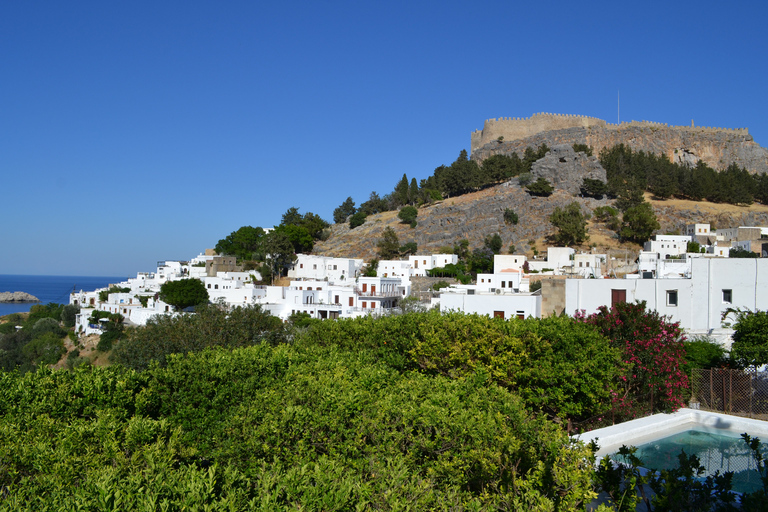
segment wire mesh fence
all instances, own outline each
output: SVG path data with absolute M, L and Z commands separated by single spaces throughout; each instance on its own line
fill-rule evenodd
M 759 419 L 768 420 L 768 372 L 759 372 L 755 370 L 722 369 L 692 369 L 691 387 L 692 393 L 690 404 L 691 408 L 698 408 L 706 410 Z

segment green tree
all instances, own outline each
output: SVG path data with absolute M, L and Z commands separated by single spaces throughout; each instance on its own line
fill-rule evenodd
M 382 199 L 375 191 L 370 193 L 369 200 L 360 205 L 359 212 L 362 212 L 366 216 L 390 210 L 386 200 Z
M 379 259 L 374 258 L 366 265 L 361 269 L 361 276 L 366 277 L 377 277 L 377 271 L 379 263 Z
M 399 246 L 400 248 L 399 240 L 396 233 L 391 227 L 387 227 L 384 231 L 382 237 L 377 243 L 379 259 L 386 260 L 391 260 L 397 258 L 399 255 Z
M 35 338 L 23 347 L 22 352 L 34 365 L 47 365 L 57 363 L 61 357 L 66 351 L 61 337 L 54 333 L 50 332 L 45 332 L 40 336 Z
M 366 214 L 362 211 L 358 211 L 358 212 L 352 215 L 349 219 L 349 224 L 351 230 L 365 223 L 366 218 Z
M 519 220 L 518 214 L 511 209 L 505 209 L 503 217 L 506 224 L 510 224 L 517 225 Z
M 551 195 L 554 189 L 552 185 L 543 177 L 539 177 L 536 181 L 527 185 L 527 191 L 532 195 L 536 196 L 545 197 Z
M 161 300 L 173 306 L 177 311 L 185 309 L 192 306 L 196 306 L 208 303 L 209 297 L 208 293 L 203 282 L 198 279 L 191 278 L 172 281 L 168 281 L 161 286 L 160 295 Z
M 290 207 L 282 216 L 281 225 L 300 225 L 303 220 L 303 216 L 299 212 L 299 208 L 295 207 Z
M 580 144 L 576 143 L 572 146 L 575 152 L 582 152 L 586 154 L 588 156 L 593 156 L 593 152 L 591 147 L 585 144 Z
M 314 240 L 310 233 L 306 227 L 292 224 L 278 226 L 273 232 L 277 231 L 285 234 L 290 241 L 293 247 L 294 253 L 310 253 L 314 246 Z
M 768 363 L 768 311 L 738 311 L 735 324 L 733 326 L 734 331 L 731 352 L 732 358 L 742 367 L 758 367 Z
M 419 198 L 420 194 L 419 187 L 416 178 L 412 178 L 410 183 L 408 197 L 409 204 L 416 204 Z
M 729 250 L 729 258 L 758 258 L 761 256 L 756 253 L 752 251 L 747 250 L 740 247 L 734 247 Z
M 499 254 L 503 245 L 503 241 L 498 233 L 486 236 L 484 240 L 484 247 L 490 250 L 494 255 Z
M 619 234 L 620 238 L 625 241 L 629 241 L 641 244 L 649 239 L 653 232 L 659 229 L 660 225 L 650 204 L 647 201 L 626 210 L 623 215 L 623 222 Z
M 398 206 L 408 204 L 409 200 L 409 182 L 406 175 L 405 173 L 394 189 L 393 197 L 395 201 L 395 206 Z
M 581 194 L 586 197 L 592 197 L 597 199 L 601 199 L 608 191 L 607 184 L 599 180 L 587 178 L 583 178 L 583 183 L 580 188 Z
M 402 223 L 410 224 L 412 228 L 416 226 L 416 220 L 418 213 L 418 209 L 413 206 L 405 206 L 398 212 L 398 217 Z
M 284 271 L 294 262 L 296 258 L 293 244 L 287 234 L 283 231 L 276 229 L 267 234 L 263 244 L 265 253 L 269 264 L 273 283 L 276 276 L 282 276 Z
M 260 245 L 265 234 L 264 230 L 260 227 L 243 226 L 229 235 L 225 238 L 218 241 L 215 247 L 216 254 L 234 256 L 240 260 L 246 260 L 259 259 Z
M 580 205 L 576 202 L 572 202 L 564 208 L 556 207 L 549 219 L 552 224 L 556 227 L 558 231 L 554 237 L 555 242 L 561 245 L 572 245 L 584 243 L 588 238 L 586 227 L 589 214 L 584 214 L 581 209 Z
M 521 171 L 522 163 L 516 152 L 509 155 L 493 155 L 484 160 L 482 164 L 483 175 L 489 180 L 493 182 L 497 182 L 505 180 L 518 175 Z
M 80 307 L 72 304 L 68 304 L 63 307 L 61 315 L 61 320 L 65 327 L 70 328 L 74 326 L 76 322 L 76 317 L 80 311 Z
M 400 247 L 399 251 L 401 256 L 414 255 L 417 251 L 417 243 L 415 242 L 409 242 Z
M 341 205 L 334 210 L 333 214 L 333 218 L 335 223 L 341 223 L 345 222 L 348 217 L 352 215 L 356 212 L 355 203 L 349 196 Z

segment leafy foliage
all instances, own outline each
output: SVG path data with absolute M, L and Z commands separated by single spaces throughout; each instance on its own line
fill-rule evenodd
M 581 194 L 586 197 L 592 197 L 598 199 L 602 199 L 602 197 L 608 193 L 608 188 L 607 184 L 599 180 L 592 179 L 588 178 L 584 178 L 580 190 Z
M 208 303 L 209 297 L 208 293 L 203 282 L 198 279 L 192 278 L 164 282 L 160 290 L 160 299 L 165 302 L 173 306 L 177 311 L 185 309 L 189 307 Z
M 619 231 L 619 235 L 622 240 L 629 241 L 641 244 L 649 239 L 653 232 L 659 229 L 660 225 L 650 204 L 646 202 L 642 202 L 641 204 L 631 207 L 624 212 L 622 225 Z
M 683 397 L 690 384 L 684 370 L 685 356 L 684 337 L 678 323 L 673 323 L 655 311 L 646 311 L 644 302 L 633 303 L 619 302 L 609 309 L 605 306 L 598 307 L 598 312 L 586 317 L 580 312 L 577 316 L 578 320 L 594 326 L 610 341 L 612 346 L 622 351 L 626 372 L 621 378 L 615 401 L 621 415 L 633 417 L 648 403 L 649 410 L 671 411 L 683 406 Z
M 588 239 L 586 227 L 589 214 L 582 213 L 580 205 L 576 202 L 572 202 L 564 208 L 556 207 L 549 219 L 550 221 L 558 230 L 554 237 L 555 242 L 562 245 L 569 245 L 580 244 Z
M 529 193 L 534 196 L 538 196 L 545 197 L 551 195 L 554 189 L 552 185 L 543 177 L 539 177 L 537 180 L 527 185 L 526 188 Z
M 412 228 L 416 226 L 416 220 L 418 213 L 417 207 L 410 206 L 405 206 L 398 212 L 398 217 L 402 223 L 410 224 Z
M 284 332 L 281 320 L 256 306 L 244 308 L 238 307 L 226 312 L 212 305 L 195 309 L 195 314 L 171 316 L 166 315 L 151 317 L 145 328 L 132 330 L 119 343 L 113 352 L 111 358 L 115 362 L 134 369 L 141 370 L 148 368 L 153 361 L 164 367 L 171 354 L 201 351 L 206 348 L 215 346 L 228 348 L 249 346 L 266 341 L 276 341 L 283 340 Z
M 435 374 L 458 377 L 483 369 L 492 381 L 520 394 L 527 405 L 554 416 L 579 420 L 606 411 L 612 404 L 610 384 L 620 376 L 620 350 L 610 347 L 608 341 L 591 328 L 566 317 L 506 321 L 475 315 L 431 312 L 372 320 L 366 319 L 344 320 L 322 323 L 313 330 L 308 340 L 318 344 L 337 344 L 344 348 L 370 349 L 378 359 L 403 370 L 418 369 Z
M 345 222 L 348 217 L 356 213 L 355 203 L 352 198 L 353 197 L 348 197 L 341 205 L 334 210 L 333 214 L 333 218 L 335 223 L 341 223 Z
M 506 207 L 503 218 L 505 223 L 509 224 L 518 225 L 519 220 L 518 214 L 511 209 L 507 208 Z
M 390 260 L 397 258 L 399 255 L 399 240 L 396 233 L 391 227 L 387 227 L 384 231 L 381 238 L 377 244 L 379 259 Z
M 225 238 L 218 241 L 215 247 L 216 253 L 220 255 L 229 255 L 234 256 L 239 260 L 263 259 L 261 248 L 261 244 L 265 235 L 264 230 L 260 227 L 243 226 L 229 235 Z
M 4 462 L 0 474 L 5 506 L 15 510 L 136 510 L 151 509 L 268 510 L 429 509 L 433 508 L 573 510 L 592 498 L 588 448 L 572 443 L 558 426 L 528 412 L 517 397 L 490 382 L 484 371 L 456 379 L 395 370 L 359 352 L 309 346 L 261 345 L 229 352 L 213 351 L 171 357 L 166 368 L 155 366 L 140 374 L 120 367 L 104 368 L 82 367 L 70 372 L 41 371 L 33 374 L 0 374 L 0 386 L 9 391 L 0 395 L 0 457 Z
M 349 222 L 350 229 L 353 229 L 365 223 L 366 218 L 366 214 L 362 211 L 358 211 L 358 212 L 354 214 L 350 217 Z
M 729 258 L 759 258 L 760 255 L 752 251 L 747 250 L 739 247 L 734 247 L 729 250 Z
M 487 235 L 484 240 L 484 247 L 490 250 L 494 255 L 499 254 L 503 245 L 503 241 L 498 233 L 491 235 Z
M 758 367 L 768 363 L 768 311 L 737 311 L 736 321 L 734 325 L 733 343 L 731 349 L 731 357 L 742 367 L 750 366 Z

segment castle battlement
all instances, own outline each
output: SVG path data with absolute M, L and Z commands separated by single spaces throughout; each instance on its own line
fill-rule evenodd
M 608 123 L 604 120 L 595 117 L 569 114 L 541 113 L 536 113 L 527 118 L 513 117 L 504 117 L 487 119 L 482 130 L 476 130 L 471 133 L 471 152 L 502 137 L 506 142 L 530 137 L 542 132 L 572 128 L 588 128 L 597 126 L 612 130 L 619 130 L 631 127 L 666 129 L 698 133 L 726 133 L 745 136 L 749 135 L 748 128 L 729 128 L 686 126 L 671 126 L 667 124 L 647 121 L 632 121 L 616 124 Z

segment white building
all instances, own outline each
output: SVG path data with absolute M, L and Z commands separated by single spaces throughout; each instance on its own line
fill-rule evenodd
M 292 267 L 288 271 L 288 277 L 292 279 L 325 280 L 336 283 L 353 280 L 357 277 L 364 264 L 363 259 L 338 258 L 314 255 L 298 254 L 295 262 Z
M 684 235 L 688 236 L 689 240 L 691 236 L 706 236 L 710 235 L 710 223 L 695 223 L 685 225 L 684 230 Z M 720 232 L 718 229 L 718 235 Z
M 679 256 L 685 254 L 687 251 L 688 242 L 692 241 L 691 236 L 685 235 L 654 235 L 652 240 L 646 241 L 644 244 L 643 251 L 657 253 L 660 259 L 668 259 L 672 256 Z
M 455 292 L 451 293 L 441 293 L 440 298 L 440 305 L 441 311 L 459 311 L 469 314 L 477 314 L 506 319 L 534 317 L 538 319 L 541 315 L 541 296 L 538 292 L 522 294 L 504 295 L 497 295 L 489 293 L 469 293 L 473 290 L 465 290 L 466 293 Z
M 571 314 L 583 310 L 588 314 L 595 313 L 600 306 L 608 306 L 621 301 L 645 301 L 648 309 L 655 310 L 677 322 L 688 332 L 694 334 L 714 334 L 723 333 L 722 316 L 728 308 L 744 308 L 752 310 L 768 310 L 768 259 L 746 259 L 702 258 L 691 258 L 691 278 L 665 279 L 567 279 L 564 286 L 564 304 L 566 313 Z
M 433 255 L 411 255 L 408 260 L 411 270 L 411 276 L 427 276 L 427 270 L 444 267 L 448 264 L 458 264 L 458 256 L 453 254 L 435 254 Z

